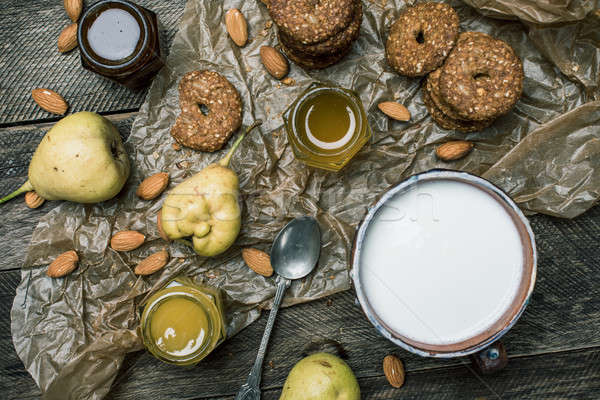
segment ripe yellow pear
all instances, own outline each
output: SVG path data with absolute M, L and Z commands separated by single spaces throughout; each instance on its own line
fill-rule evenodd
M 110 121 L 96 113 L 88 112 L 80 112 L 68 116 L 57 122 L 42 139 L 35 152 L 29 165 L 28 180 L 21 188 L 1 199 L 0 204 L 24 192 L 35 190 L 39 196 L 47 200 L 65 200 L 81 203 L 96 203 L 110 199 L 119 193 L 129 176 L 130 168 L 128 157 L 118 131 Z
M 360 389 L 358 383 L 354 374 L 348 365 L 338 357 L 328 353 L 315 353 L 301 360 L 292 368 L 284 384 L 280 400 L 360 400 Z

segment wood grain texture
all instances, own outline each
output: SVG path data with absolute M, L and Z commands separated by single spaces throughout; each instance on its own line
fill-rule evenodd
M 62 95 L 70 105 L 69 113 L 83 110 L 108 112 L 128 110 L 137 110 L 144 100 L 146 90 L 134 92 L 82 68 L 80 62 L 78 48 L 66 54 L 59 53 L 56 46 L 57 37 L 61 31 L 70 21 L 64 10 L 62 1 L 48 0 L 27 1 L 17 0 L 4 0 L 0 9 L 0 17 L 2 33 L 0 37 L 0 126 L 10 124 L 41 120 L 56 121 L 58 117 L 43 110 L 32 101 L 30 93 L 32 89 L 40 87 L 52 89 Z M 179 19 L 186 0 L 137 0 L 137 3 L 154 11 L 158 15 L 160 27 L 160 36 L 164 57 L 176 32 Z M 86 7 L 95 1 L 85 1 Z
M 538 281 L 530 305 L 522 318 L 504 339 L 511 357 L 533 356 L 560 351 L 566 352 L 600 345 L 600 267 L 597 262 L 600 251 L 596 239 L 600 234 L 600 208 L 596 207 L 574 221 L 540 216 L 531 217 L 531 222 L 536 235 L 539 252 Z M 276 324 L 267 360 L 273 362 L 273 368 L 266 366 L 263 381 L 266 388 L 280 388 L 293 364 L 301 358 L 303 349 L 314 340 L 331 339 L 338 341 L 346 350 L 349 363 L 364 383 L 377 386 L 381 384 L 381 361 L 388 353 L 396 353 L 403 359 L 409 372 L 444 368 L 457 368 L 461 365 L 459 360 L 447 361 L 421 358 L 399 350 L 389 342 L 378 336 L 354 303 L 354 293 L 349 291 L 323 300 L 283 310 Z M 252 364 L 266 318 L 260 320 L 223 345 L 204 362 L 192 369 L 181 369 L 162 364 L 144 352 L 129 355 L 108 398 L 121 399 L 187 399 L 231 396 L 243 382 Z M 16 286 L 20 280 L 19 273 L 15 268 L 21 265 L 31 233 L 40 216 L 59 203 L 48 202 L 38 210 L 27 210 L 21 198 L 0 206 L 4 217 L 0 229 L 0 250 L 4 255 L 0 269 L 13 271 L 0 272 L 0 293 L 3 309 L 0 318 L 0 365 L 7 373 L 0 376 L 0 387 L 9 387 L 9 399 L 35 398 L 40 394 L 14 352 L 10 337 L 9 312 Z M 0 189 L 4 192 L 16 188 L 26 177 L 28 162 L 40 139 L 51 124 L 35 125 L 0 129 Z M 111 116 L 123 137 L 128 135 L 134 114 Z M 470 395 L 470 389 L 460 392 L 456 388 L 447 393 L 442 390 L 439 398 L 453 398 L 452 394 Z M 392 393 L 375 391 L 372 398 L 394 398 Z M 540 376 L 540 385 L 547 379 Z M 511 374 L 509 379 L 519 379 Z M 451 369 L 448 376 L 454 376 Z
M 490 387 L 504 399 L 583 399 L 599 387 L 600 379 L 600 347 L 571 350 L 569 337 L 584 331 L 582 327 L 561 328 L 565 334 L 562 341 L 548 341 L 540 346 L 541 355 L 532 355 L 529 349 L 540 339 L 531 333 L 537 329 L 524 322 L 533 317 L 525 316 L 516 326 L 522 330 L 517 336 L 522 340 L 506 339 L 511 359 L 508 369 L 495 376 L 484 377 L 485 385 L 470 371 L 466 360 L 436 360 L 417 357 L 399 349 L 375 333 L 354 303 L 354 294 L 349 291 L 322 300 L 282 310 L 276 325 L 267 357 L 263 377 L 264 399 L 277 398 L 289 370 L 301 357 L 309 342 L 329 338 L 336 340 L 343 346 L 349 364 L 359 378 L 364 399 L 391 399 L 395 398 L 424 399 L 474 399 L 479 397 L 494 399 Z M 132 353 L 128 356 L 107 399 L 186 399 L 231 398 L 243 382 L 252 363 L 266 319 L 265 314 L 260 320 L 220 347 L 203 362 L 193 368 L 180 368 L 160 363 L 145 352 Z M 21 365 L 9 341 L 8 314 L 14 290 L 20 279 L 18 271 L 5 271 L 0 273 L 0 296 L 2 316 L 0 320 L 0 368 L 6 372 L 0 375 L 0 387 L 8 388 L 3 393 L 7 399 L 36 399 L 39 392 Z M 387 385 L 381 370 L 381 363 L 384 356 L 391 353 L 397 354 L 404 361 L 407 372 L 407 381 L 403 389 L 397 390 Z M 563 316 L 558 313 L 548 324 L 557 324 Z M 589 333 L 598 332 L 597 327 L 589 326 Z
M 600 347 L 582 351 L 512 359 L 509 368 L 494 376 L 476 377 L 467 365 L 428 370 L 416 371 L 407 374 L 406 383 L 402 388 L 396 389 L 390 386 L 383 376 L 359 378 L 362 399 L 380 399 L 427 400 L 432 399 L 455 400 L 493 400 L 497 399 L 508 400 L 542 399 L 547 400 L 567 400 L 597 399 L 600 388 L 598 377 L 600 373 Z M 262 400 L 275 400 L 279 398 L 282 389 L 274 388 L 263 392 Z M 223 397 L 224 400 L 232 397 Z

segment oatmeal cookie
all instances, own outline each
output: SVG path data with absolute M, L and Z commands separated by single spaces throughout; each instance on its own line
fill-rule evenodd
M 322 42 L 342 31 L 350 24 L 355 10 L 355 0 L 269 0 L 268 6 L 271 17 L 280 30 L 290 37 L 303 44 L 313 44 Z
M 426 89 L 423 87 L 421 91 L 424 103 L 428 111 L 435 123 L 443 129 L 460 131 L 466 133 L 479 131 L 484 129 L 492 124 L 494 120 L 476 121 L 469 121 L 454 119 L 446 115 L 437 107 Z
M 171 134 L 177 142 L 184 146 L 203 151 L 213 152 L 222 148 L 229 138 L 241 125 L 242 103 L 238 92 L 232 84 L 224 77 L 215 71 L 202 70 L 189 72 L 182 78 L 179 84 L 179 92 L 181 112 L 171 130 Z
M 329 55 L 333 53 L 337 53 L 351 45 L 359 36 L 363 13 L 361 1 L 357 1 L 354 9 L 353 18 L 350 25 L 340 32 L 324 41 L 319 43 L 308 45 L 303 44 L 297 41 L 292 37 L 288 35 L 282 30 L 278 31 L 279 41 L 284 43 L 287 48 L 299 54 L 305 54 L 313 56 L 318 56 Z
M 459 29 L 459 17 L 453 8 L 444 3 L 426 2 L 407 8 L 392 25 L 386 44 L 386 55 L 389 63 L 399 74 L 412 77 L 423 76 L 439 67 L 444 61 L 456 43 Z
M 335 53 L 328 55 L 318 57 L 296 52 L 286 47 L 285 43 L 279 42 L 281 49 L 291 61 L 303 68 L 311 70 L 318 69 L 324 69 L 338 62 L 350 52 L 352 46 L 348 46 L 347 48 Z
M 439 92 L 444 102 L 450 106 L 461 118 L 478 121 L 495 118 L 509 111 L 521 96 L 524 76 L 522 63 L 510 45 L 503 41 L 482 33 L 468 35 L 465 40 L 461 40 L 449 55 L 442 68 L 439 80 Z

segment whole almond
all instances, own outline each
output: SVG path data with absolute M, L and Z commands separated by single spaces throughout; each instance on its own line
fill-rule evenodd
M 469 154 L 472 149 L 474 145 L 472 142 L 464 141 L 451 141 L 441 145 L 436 149 L 436 153 L 437 157 L 443 161 L 450 161 L 457 160 L 464 157 Z
M 25 194 L 25 202 L 28 207 L 32 209 L 38 208 L 39 207 L 44 203 L 45 199 L 41 197 L 34 191 L 30 191 Z
M 383 113 L 392 118 L 399 121 L 409 121 L 411 117 L 409 110 L 401 104 L 396 102 L 389 101 L 387 102 L 378 103 L 378 107 Z
M 62 277 L 72 272 L 76 267 L 79 259 L 77 253 L 73 250 L 61 254 L 50 264 L 47 270 L 47 276 L 54 278 Z
M 167 263 L 169 259 L 169 254 L 166 250 L 162 250 L 151 255 L 147 257 L 138 264 L 134 270 L 135 274 L 140 275 L 149 275 L 155 272 L 164 267 Z
M 63 29 L 58 38 L 57 44 L 59 52 L 64 53 L 68 52 L 77 47 L 77 23 L 72 23 Z
M 169 181 L 169 174 L 164 172 L 160 172 L 162 173 L 157 173 L 147 178 L 141 182 L 136 192 L 137 196 L 145 200 L 151 200 L 159 196 L 165 189 L 168 185 Z
M 393 355 L 387 355 L 383 361 L 383 367 L 384 373 L 388 381 L 392 386 L 396 388 L 400 388 L 404 384 L 405 378 L 405 372 L 403 364 L 400 359 Z
M 110 244 L 111 248 L 116 251 L 130 251 L 135 249 L 139 247 L 143 244 L 145 240 L 145 236 L 141 233 L 136 231 L 120 231 L 115 234 L 111 239 Z
M 270 277 L 273 273 L 273 269 L 270 262 L 270 258 L 268 254 L 260 250 L 253 248 L 246 248 L 242 250 L 242 256 L 246 264 L 255 272 L 261 275 L 266 277 Z
M 52 90 L 44 88 L 38 88 L 32 90 L 31 94 L 34 101 L 43 109 L 49 112 L 56 114 L 61 115 L 65 114 L 68 108 L 68 104 L 62 96 L 56 92 Z
M 277 79 L 282 79 L 288 74 L 289 70 L 289 65 L 287 60 L 278 50 L 273 47 L 269 46 L 262 46 L 260 49 L 260 54 L 262 62 L 265 67 L 270 74 Z
M 157 229 L 161 238 L 166 241 L 170 241 L 170 240 L 164 231 L 162 225 L 162 218 L 161 213 L 162 215 L 162 208 L 157 214 Z
M 247 23 L 245 18 L 241 12 L 237 9 L 229 9 L 225 16 L 226 29 L 231 38 L 237 46 L 242 47 L 246 44 L 248 37 L 247 27 Z
M 65 0 L 63 1 L 65 10 L 72 22 L 77 22 L 82 11 L 83 5 L 83 0 Z

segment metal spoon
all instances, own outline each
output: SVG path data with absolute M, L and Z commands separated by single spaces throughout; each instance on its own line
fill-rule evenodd
M 262 366 L 267 346 L 277 313 L 286 289 L 290 286 L 291 280 L 306 277 L 315 267 L 319 257 L 321 244 L 319 227 L 317 221 L 311 217 L 306 216 L 296 218 L 287 224 L 277 235 L 272 245 L 270 258 L 273 269 L 278 274 L 277 281 L 277 290 L 260 345 L 256 360 L 246 382 L 241 388 L 234 400 L 260 400 L 260 386 Z

